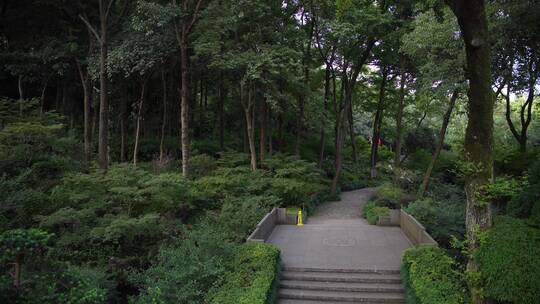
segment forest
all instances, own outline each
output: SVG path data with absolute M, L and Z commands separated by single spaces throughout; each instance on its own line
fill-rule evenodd
M 302 210 L 308 215 L 321 202 L 338 199 L 342 191 L 372 187 L 377 189 L 377 198 L 369 202 L 365 215 L 377 217 L 391 209 L 404 209 L 426 227 L 440 246 L 407 251 L 403 259 L 408 304 L 532 304 L 540 302 L 540 0 L 95 0 L 0 0 L 0 303 L 149 303 L 276 304 L 274 284 L 280 251 L 270 245 L 244 242 L 262 217 L 275 206 Z

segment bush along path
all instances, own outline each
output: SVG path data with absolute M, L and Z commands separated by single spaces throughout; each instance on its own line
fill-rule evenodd
M 280 278 L 279 304 L 351 303 L 405 303 L 405 294 L 401 283 L 400 268 L 402 252 L 412 245 L 398 227 L 384 227 L 369 225 L 365 219 L 361 218 L 361 211 L 366 202 L 374 195 L 374 189 L 367 188 L 343 193 L 340 201 L 327 202 L 319 206 L 303 227 L 284 225 L 276 226 L 268 241 L 280 247 L 283 266 Z

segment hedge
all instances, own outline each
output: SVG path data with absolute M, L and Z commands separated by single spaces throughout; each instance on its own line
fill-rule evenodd
M 458 270 L 456 266 L 456 262 L 441 249 L 434 246 L 422 246 L 417 248 L 412 248 L 405 251 L 402 259 L 403 263 L 402 270 L 403 279 L 405 283 L 407 298 L 409 304 L 459 304 L 466 303 L 466 289 L 463 273 Z
M 277 288 L 277 280 L 279 273 L 279 249 L 272 245 L 260 243 L 246 243 L 240 247 L 235 256 L 231 269 L 216 286 L 211 289 L 207 295 L 207 302 L 213 304 L 270 304 L 275 303 Z
M 494 226 L 487 234 L 476 253 L 476 257 L 479 263 L 486 296 L 502 302 L 525 304 L 537 303 L 540 298 L 540 230 L 527 225 L 524 220 L 505 216 L 496 218 Z
M 369 224 L 373 225 L 377 224 L 378 220 L 380 216 L 388 216 L 390 213 L 390 209 L 387 207 L 383 207 L 379 206 L 374 202 L 369 202 L 364 206 L 363 211 L 363 213 Z

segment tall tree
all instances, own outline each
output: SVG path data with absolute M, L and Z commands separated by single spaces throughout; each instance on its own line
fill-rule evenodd
M 92 25 L 86 13 L 78 15 L 84 23 L 95 37 L 99 45 L 100 50 L 99 61 L 100 100 L 99 125 L 98 152 L 98 159 L 100 168 L 104 173 L 108 171 L 109 161 L 109 157 L 108 150 L 109 142 L 108 138 L 109 134 L 109 112 L 107 68 L 108 46 L 108 38 L 111 14 L 117 1 L 113 0 L 97 0 L 98 4 L 98 20 L 97 25 Z
M 491 181 L 493 177 L 493 119 L 494 101 L 492 87 L 491 60 L 488 25 L 484 0 L 445 0 L 457 17 L 465 45 L 466 55 L 466 76 L 469 81 L 468 100 L 468 122 L 465 137 L 464 150 L 467 169 L 465 183 L 465 191 L 467 196 L 466 215 L 466 226 L 468 243 L 470 254 L 467 269 L 473 277 L 479 270 L 473 254 L 479 245 L 479 233 L 490 228 L 492 224 L 492 212 L 491 203 L 482 196 L 483 190 Z M 488 302 L 482 296 L 481 289 L 474 280 L 470 280 L 470 287 L 472 304 L 484 303 Z

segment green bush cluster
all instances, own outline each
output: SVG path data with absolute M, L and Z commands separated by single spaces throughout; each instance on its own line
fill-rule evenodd
M 387 207 L 382 206 L 378 206 L 377 203 L 373 202 L 369 202 L 364 206 L 363 213 L 364 217 L 367 219 L 368 223 L 373 225 L 377 224 L 378 221 L 380 216 L 388 216 L 390 213 L 390 209 Z
M 403 255 L 402 260 L 403 261 L 402 274 L 405 283 L 408 303 L 415 304 L 459 304 L 466 303 L 467 298 L 464 278 L 464 274 L 457 268 L 457 263 L 440 248 L 433 246 L 425 246 L 421 247 L 408 249 Z
M 273 245 L 258 243 L 249 243 L 239 247 L 235 255 L 230 269 L 209 292 L 206 297 L 209 304 L 261 304 L 272 303 L 275 298 L 276 287 L 279 269 L 279 249 Z
M 518 194 L 514 195 L 507 205 L 507 213 L 512 216 L 527 219 L 528 223 L 537 227 L 540 227 L 540 160 L 531 165 L 531 166 L 527 172 L 527 183 L 523 186 L 523 190 Z
M 537 303 L 540 298 L 540 230 L 529 226 L 522 220 L 504 216 L 495 219 L 494 227 L 483 238 L 479 249 L 476 253 L 476 258 L 480 266 L 480 270 L 485 296 L 504 303 L 527 304 Z
M 422 224 L 427 230 L 430 235 L 440 244 L 449 247 L 452 237 L 453 236 L 463 240 L 465 233 L 465 206 L 464 202 L 440 201 L 436 201 L 431 198 L 423 198 L 410 204 L 405 210 Z
M 401 188 L 397 187 L 390 183 L 385 183 L 378 187 L 377 186 L 376 194 L 374 200 L 379 206 L 385 206 L 392 209 L 399 209 L 403 203 L 405 203 L 408 199 L 407 195 Z

